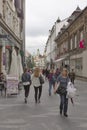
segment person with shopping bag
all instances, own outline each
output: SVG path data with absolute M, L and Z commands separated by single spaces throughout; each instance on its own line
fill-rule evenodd
M 58 75 L 57 81 L 56 88 L 55 86 L 55 91 L 54 92 L 59 94 L 60 98 L 60 115 L 62 115 L 62 114 L 66 117 L 68 117 L 67 110 L 68 112 L 68 103 L 67 90 L 67 86 L 69 81 L 68 72 L 66 68 L 63 68 L 63 70 L 61 74 L 60 75 L 59 77 Z

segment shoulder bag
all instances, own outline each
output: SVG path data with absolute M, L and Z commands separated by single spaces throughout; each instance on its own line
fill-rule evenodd
M 44 79 L 42 75 L 40 75 L 39 80 L 41 85 L 44 84 L 45 80 L 44 82 Z

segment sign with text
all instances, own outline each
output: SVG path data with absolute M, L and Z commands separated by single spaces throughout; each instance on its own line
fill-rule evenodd
M 7 94 L 18 94 L 18 78 L 16 77 L 11 76 L 7 76 Z

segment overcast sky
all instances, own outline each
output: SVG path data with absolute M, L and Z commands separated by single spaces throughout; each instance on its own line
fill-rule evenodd
M 41 52 L 42 53 L 44 49 L 45 43 L 46 43 L 49 32 L 49 31 L 59 16 L 61 20 L 62 19 L 63 19 L 71 15 L 71 14 L 76 8 L 78 6 L 82 9 L 84 9 L 87 5 L 87 0 L 26 0 L 26 49 L 32 54 L 37 52 L 35 51 L 39 48 Z

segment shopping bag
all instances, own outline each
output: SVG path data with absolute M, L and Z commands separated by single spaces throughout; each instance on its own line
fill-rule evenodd
M 76 95 L 76 89 L 74 85 L 70 82 L 69 82 L 67 86 L 67 96 L 70 98 L 74 98 Z

